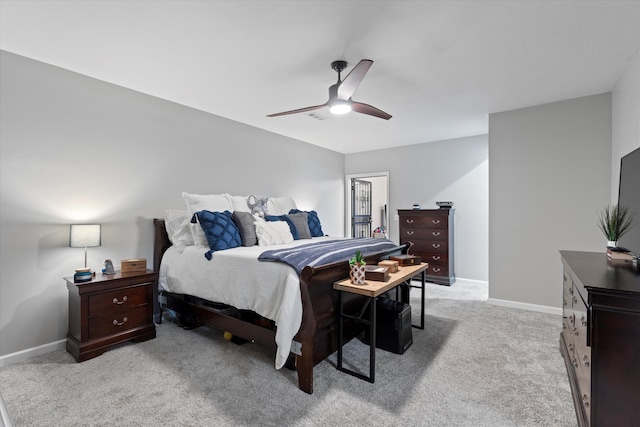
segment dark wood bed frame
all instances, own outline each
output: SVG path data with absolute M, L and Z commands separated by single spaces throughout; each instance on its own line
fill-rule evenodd
M 300 276 L 300 285 L 303 309 L 301 326 L 293 340 L 301 344 L 299 354 L 295 354 L 295 367 L 298 376 L 299 388 L 309 394 L 313 393 L 313 367 L 325 359 L 337 349 L 337 308 L 338 296 L 332 284 L 349 276 L 349 269 L 347 261 L 315 267 L 305 267 Z M 204 324 L 223 331 L 227 331 L 240 338 L 265 345 L 275 349 L 275 329 L 248 322 L 213 308 L 211 303 L 194 297 L 163 292 L 163 305 L 183 315 L 189 316 L 199 324 Z M 155 236 L 153 268 L 158 272 L 163 254 L 171 245 L 162 219 L 154 219 Z M 362 309 L 364 298 L 349 294 L 350 299 L 345 299 L 344 306 L 347 313 L 356 313 Z M 354 322 L 345 322 L 345 337 L 349 339 L 355 337 L 363 328 Z M 368 263 L 377 263 L 380 259 L 388 257 L 389 252 L 370 255 L 365 258 Z

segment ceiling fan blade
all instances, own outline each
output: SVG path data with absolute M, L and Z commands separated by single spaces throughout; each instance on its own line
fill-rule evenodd
M 361 81 L 364 77 L 373 63 L 373 61 L 371 60 L 364 59 L 359 62 L 343 80 L 338 88 L 337 93 L 338 99 L 349 100 L 355 92 Z
M 351 107 L 352 105 L 352 111 L 377 117 L 387 120 L 389 120 L 392 116 L 385 112 L 370 105 L 358 102 L 352 102 Z
M 326 102 L 325 104 L 308 107 L 299 109 L 282 112 L 273 114 L 267 115 L 267 117 L 274 117 L 293 114 L 316 110 L 326 106 Z

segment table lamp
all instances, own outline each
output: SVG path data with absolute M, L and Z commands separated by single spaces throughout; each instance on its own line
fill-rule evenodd
M 70 227 L 70 235 L 69 246 L 76 248 L 85 248 L 84 268 L 76 269 L 76 273 L 74 276 L 74 281 L 78 282 L 91 280 L 92 276 L 91 269 L 87 267 L 87 248 L 101 246 L 101 224 L 72 224 Z

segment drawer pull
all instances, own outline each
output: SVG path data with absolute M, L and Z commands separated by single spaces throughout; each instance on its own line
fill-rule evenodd
M 441 244 L 437 243 L 433 243 L 432 246 L 433 248 L 437 248 L 436 249 L 441 247 Z
M 577 304 L 577 299 L 575 296 L 572 298 L 573 304 Z
M 122 300 L 123 301 L 118 301 L 118 299 L 116 298 L 113 299 L 113 303 L 116 304 L 120 305 L 127 301 L 127 296 L 124 296 Z
M 432 259 L 435 261 L 437 261 L 441 259 L 441 257 L 439 256 L 432 256 Z
M 579 366 L 577 361 L 574 357 L 572 360 L 573 367 L 574 366 L 575 368 L 579 368 L 577 367 Z
M 573 344 L 571 343 L 568 344 L 568 349 L 571 351 L 573 351 Z
M 573 330 L 574 335 L 577 336 L 579 335 L 578 329 L 574 327 Z
M 411 224 L 415 221 L 412 219 L 408 219 L 407 218 L 406 223 Z
M 585 326 L 585 328 L 587 324 L 586 319 L 583 315 L 581 318 L 581 322 L 582 326 Z
M 414 233 L 414 231 L 412 230 L 407 230 L 406 233 L 408 235 L 413 235 Z
M 588 408 L 589 406 L 589 399 L 587 395 L 585 393 L 582 397 L 583 403 L 584 406 Z
M 433 219 L 432 222 L 434 224 L 439 224 L 440 222 L 440 220 L 438 219 Z
M 583 364 L 585 367 L 589 367 L 589 360 L 587 355 L 584 355 L 583 358 Z
M 125 324 L 127 321 L 128 320 L 127 317 L 124 317 L 122 322 L 118 322 L 118 321 L 114 319 L 113 321 L 113 325 L 117 326 L 121 326 Z
M 440 236 L 441 232 L 437 231 L 438 232 L 432 232 L 432 235 L 435 237 Z
M 437 273 L 440 272 L 440 268 L 433 268 L 433 272 Z

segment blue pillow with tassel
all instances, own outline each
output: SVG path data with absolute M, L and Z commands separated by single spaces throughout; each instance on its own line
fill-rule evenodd
M 192 223 L 199 223 L 203 230 L 211 251 L 205 252 L 205 257 L 209 260 L 211 260 L 213 252 L 238 247 L 242 245 L 242 240 L 238 228 L 233 220 L 233 216 L 230 211 L 218 212 L 214 212 L 203 210 L 194 214 L 191 220 Z

